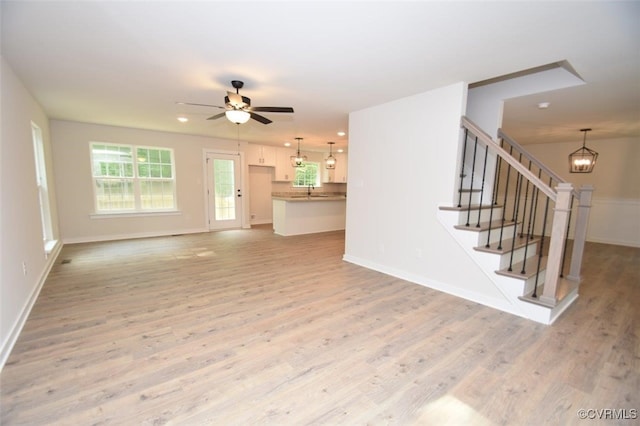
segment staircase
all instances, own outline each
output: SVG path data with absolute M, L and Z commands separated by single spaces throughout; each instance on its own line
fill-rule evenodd
M 545 324 L 551 324 L 577 299 L 580 274 L 592 188 L 585 186 L 578 191 L 542 164 L 503 132 L 499 132 L 500 142 L 496 142 L 464 116 L 461 121 L 464 132 L 461 150 L 462 164 L 456 204 L 439 206 L 438 218 L 451 235 L 489 278 L 509 303 L 511 313 Z

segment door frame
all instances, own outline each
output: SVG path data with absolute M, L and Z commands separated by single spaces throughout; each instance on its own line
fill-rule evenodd
M 238 156 L 240 167 L 240 181 L 239 186 L 241 190 L 243 200 L 242 207 L 239 212 L 241 219 L 241 228 L 246 229 L 252 228 L 247 218 L 249 217 L 248 211 L 249 207 L 247 181 L 248 183 L 247 169 L 245 161 L 245 153 L 241 151 L 234 151 L 212 148 L 204 148 L 202 160 L 203 174 L 203 190 L 204 212 L 204 225 L 208 232 L 217 231 L 216 229 L 212 229 L 209 222 L 210 214 L 209 201 L 207 192 L 209 188 L 207 160 L 208 156 L 217 154 Z

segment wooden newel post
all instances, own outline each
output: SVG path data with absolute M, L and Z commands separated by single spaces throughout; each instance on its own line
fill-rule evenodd
M 570 209 L 571 194 L 573 190 L 571 183 L 559 183 L 556 189 L 557 193 L 550 239 L 550 243 L 543 292 L 539 300 L 548 305 L 555 306 L 557 300 L 556 293 L 560 272 Z
M 567 279 L 574 281 L 580 282 L 581 267 L 586 239 L 587 229 L 591 205 L 592 194 L 594 189 L 592 185 L 583 185 L 580 190 L 579 204 L 577 210 L 575 225 L 574 239 L 572 253 L 570 269 Z

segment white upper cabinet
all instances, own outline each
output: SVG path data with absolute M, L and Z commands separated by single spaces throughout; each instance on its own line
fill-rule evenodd
M 327 169 L 323 160 L 322 166 L 323 170 L 323 183 L 347 183 L 347 162 L 348 158 L 346 153 L 334 153 L 333 155 L 336 159 L 336 165 L 334 169 Z
M 276 167 L 276 147 L 266 146 L 248 143 L 246 151 L 247 161 L 249 165 L 258 166 Z
M 291 161 L 290 157 L 296 154 L 296 151 L 292 149 L 287 148 L 275 147 L 276 152 L 275 171 L 275 181 L 293 181 L 295 177 L 295 168 L 291 166 Z

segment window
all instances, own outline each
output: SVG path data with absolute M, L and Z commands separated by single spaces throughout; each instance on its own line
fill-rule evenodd
M 42 230 L 45 253 L 49 254 L 52 250 L 56 242 L 53 236 L 53 230 L 49 197 L 44 147 L 41 128 L 31 122 L 32 132 L 32 136 L 34 147 L 35 166 L 36 172 L 36 180 L 39 196 L 39 200 Z
M 95 191 L 95 207 L 97 212 L 126 212 L 176 210 L 175 195 L 175 176 L 173 160 L 173 150 L 165 148 L 147 147 L 138 147 L 127 145 L 99 143 L 93 142 L 91 146 L 92 171 Z
M 300 167 L 296 168 L 296 172 L 293 184 L 294 187 L 306 187 L 310 185 L 316 187 L 320 187 L 320 178 L 319 169 L 320 171 L 319 163 L 313 162 L 304 162 L 304 167 Z

